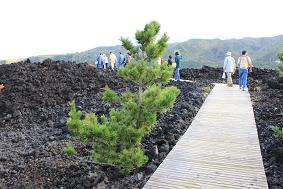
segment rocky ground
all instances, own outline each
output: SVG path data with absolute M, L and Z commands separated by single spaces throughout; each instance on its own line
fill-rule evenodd
M 276 126 L 283 127 L 283 80 L 278 78 L 278 73 L 274 71 L 266 70 L 256 70 L 251 76 L 249 82 L 249 89 L 253 103 L 253 105 L 258 132 L 261 149 L 264 165 L 266 175 L 268 180 L 268 184 L 270 189 L 283 189 L 283 138 L 275 138 L 275 137 L 271 127 Z
M 204 66 L 200 69 L 187 69 L 189 68 L 183 69 L 180 72 L 180 74 L 181 78 L 199 82 L 219 83 L 225 83 L 226 81 L 226 80 L 221 78 L 223 73 L 223 69 L 219 67 L 218 68 L 206 66 Z M 232 75 L 232 78 L 234 83 L 238 83 L 238 70 L 236 70 L 234 75 Z
M 222 83 L 225 80 L 221 79 L 223 71 L 222 70 L 224 69 L 220 68 L 215 68 L 207 66 L 203 66 L 202 69 L 192 69 L 186 68 L 181 70 L 180 73 L 181 78 L 184 79 L 195 81 L 205 81 Z
M 184 133 L 204 101 L 205 93 L 209 92 L 211 85 L 207 82 L 188 83 L 172 82 L 168 85 L 174 85 L 182 90 L 173 109 L 164 114 L 159 114 L 157 127 L 143 139 L 142 145 L 150 161 L 144 166 L 134 171 L 124 178 L 115 167 L 94 162 L 89 158 L 91 146 L 85 145 L 71 136 L 66 125 L 67 114 L 70 108 L 68 102 L 75 98 L 78 108 L 84 112 L 94 112 L 99 115 L 107 114 L 112 107 L 101 101 L 103 89 L 106 85 L 118 92 L 129 90 L 136 91 L 137 87 L 133 83 L 124 80 L 111 71 L 98 71 L 89 65 L 47 61 L 40 64 L 23 63 L 0 66 L 0 83 L 4 83 L 5 87 L 0 93 L 0 188 L 116 188 L 141 188 L 176 143 L 179 137 Z M 63 151 L 66 141 L 72 141 L 78 153 L 74 156 L 67 156 Z

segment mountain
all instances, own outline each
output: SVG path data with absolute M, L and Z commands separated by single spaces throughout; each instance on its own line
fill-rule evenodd
M 171 44 L 167 50 L 165 54 L 166 58 L 170 51 L 170 54 L 176 50 L 180 50 L 182 54 L 185 65 L 191 67 L 201 67 L 202 65 L 217 66 L 222 66 L 226 52 L 231 50 L 232 56 L 236 59 L 236 61 L 242 50 L 247 50 L 249 55 L 252 59 L 254 65 L 258 67 L 269 68 L 273 69 L 278 67 L 279 62 L 277 56 L 278 52 L 283 51 L 283 35 L 274 37 L 256 38 L 230 39 L 228 40 L 212 39 L 194 39 L 190 40 L 180 43 Z
M 232 39 L 225 40 L 215 39 L 193 39 L 183 42 L 170 44 L 163 57 L 166 61 L 169 54 L 173 55 L 176 50 L 180 51 L 183 57 L 182 67 L 189 67 L 198 68 L 204 65 L 213 66 L 222 66 L 226 51 L 231 51 L 234 58 L 237 59 L 240 54 L 242 50 L 247 50 L 252 59 L 255 66 L 265 68 L 277 68 L 279 62 L 277 58 L 277 53 L 283 50 L 283 35 L 272 37 L 254 38 Z M 50 58 L 54 60 L 61 60 L 79 62 L 95 63 L 95 58 L 100 52 L 104 52 L 108 53 L 111 51 L 117 54 L 121 51 L 122 53 L 126 53 L 126 50 L 121 46 L 110 46 L 106 47 L 99 47 L 78 53 L 71 53 L 59 55 L 49 55 L 29 57 L 32 62 L 40 62 L 47 58 Z

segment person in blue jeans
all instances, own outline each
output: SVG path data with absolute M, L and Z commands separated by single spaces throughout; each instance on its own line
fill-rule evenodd
M 125 59 L 124 55 L 120 52 L 117 60 L 118 64 L 119 65 L 116 67 L 121 68 L 123 67 L 123 62 L 124 64 Z
M 238 59 L 238 62 L 237 62 L 239 69 L 239 86 L 244 92 L 247 87 L 248 72 L 249 68 L 251 71 L 252 67 L 252 64 L 251 59 L 248 55 L 246 50 L 244 50 L 243 49 L 242 54 Z
M 103 67 L 102 63 L 103 65 L 102 60 L 102 54 L 100 53 L 97 57 L 96 59 L 97 63 L 97 67 L 98 69 L 102 69 Z
M 182 56 L 178 53 L 180 52 L 176 52 L 175 55 L 175 64 L 176 62 L 175 74 L 174 79 L 177 81 L 181 80 L 180 79 L 180 63 L 182 59 Z

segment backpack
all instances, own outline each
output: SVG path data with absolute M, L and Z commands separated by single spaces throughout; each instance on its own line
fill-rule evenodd
M 249 65 L 251 65 L 247 56 L 241 56 L 240 58 L 240 62 L 239 65 L 240 63 L 240 68 L 245 69 L 247 69 L 252 66 Z

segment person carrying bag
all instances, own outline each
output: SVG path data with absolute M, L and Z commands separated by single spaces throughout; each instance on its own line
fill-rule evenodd
M 246 50 L 244 50 L 243 49 L 242 54 L 238 59 L 237 66 L 238 64 L 239 70 L 239 86 L 244 92 L 247 87 L 248 72 L 252 72 L 252 67 L 253 67 L 251 59 L 248 55 Z
M 227 52 L 226 55 L 226 57 L 224 61 L 223 69 L 223 73 L 222 78 L 225 79 L 227 74 L 227 86 L 229 87 L 233 87 L 232 75 L 234 74 L 235 70 L 235 60 L 232 56 L 232 53 L 231 52 Z

